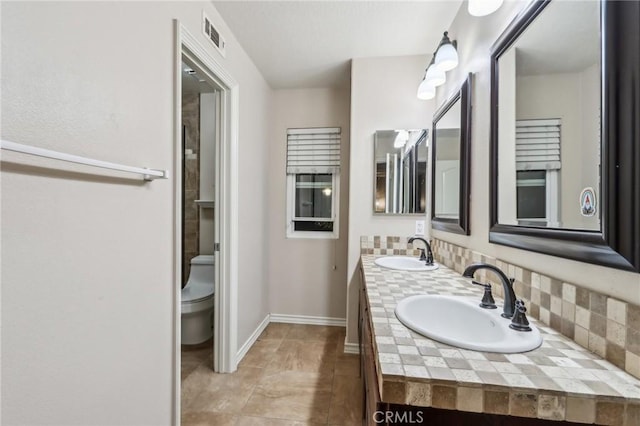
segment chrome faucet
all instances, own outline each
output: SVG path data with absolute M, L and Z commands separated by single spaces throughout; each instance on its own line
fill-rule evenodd
M 493 271 L 500 279 L 503 287 L 504 301 L 502 317 L 511 319 L 514 315 L 515 311 L 516 296 L 513 287 L 513 283 L 514 279 L 507 277 L 504 272 L 497 267 L 489 264 L 481 263 L 474 263 L 466 268 L 463 273 L 463 277 L 472 278 L 475 272 L 480 269 L 487 269 Z
M 420 260 L 425 262 L 426 265 L 433 265 L 433 254 L 430 245 L 425 239 L 418 237 L 413 237 L 409 238 L 408 243 L 412 243 L 416 240 L 418 240 L 424 243 L 425 249 L 421 249 L 420 248 L 421 251 Z M 425 254 L 425 250 L 426 249 L 426 250 L 427 254 Z

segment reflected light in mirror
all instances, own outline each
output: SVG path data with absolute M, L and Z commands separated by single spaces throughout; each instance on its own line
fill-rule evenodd
M 394 141 L 394 147 L 397 148 L 401 148 L 405 146 L 409 138 L 409 133 L 405 130 L 396 130 L 397 134 Z
M 468 6 L 468 10 L 471 16 L 485 16 L 490 14 L 494 12 L 499 9 L 503 2 L 503 0 L 469 0 Z

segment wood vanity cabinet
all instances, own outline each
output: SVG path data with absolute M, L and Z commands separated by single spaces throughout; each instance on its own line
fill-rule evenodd
M 361 376 L 362 375 L 364 387 L 363 392 L 364 397 L 363 406 L 363 425 L 367 426 L 370 425 L 381 424 L 374 421 L 374 413 L 379 410 L 381 403 L 374 357 L 373 344 L 369 314 L 368 299 L 367 301 L 366 290 L 363 284 L 360 289 L 359 306 L 359 327 Z M 360 268 L 362 283 L 364 282 L 363 272 Z

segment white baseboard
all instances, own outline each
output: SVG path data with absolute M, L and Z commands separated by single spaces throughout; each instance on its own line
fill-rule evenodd
M 357 343 L 349 343 L 345 342 L 344 345 L 344 353 L 349 354 L 360 354 L 360 345 Z
M 335 326 L 346 327 L 346 319 L 342 318 L 321 317 L 313 316 L 294 315 L 282 314 L 273 314 L 273 312 L 270 316 L 270 322 L 298 324 L 317 325 Z
M 236 355 L 236 365 L 239 364 L 249 350 L 257 340 L 262 333 L 270 322 L 270 316 L 268 313 L 267 315 L 258 326 L 256 329 L 243 345 L 238 351 Z
M 236 364 L 237 366 L 262 333 L 270 322 L 281 323 L 316 325 L 339 326 L 346 327 L 346 319 L 340 318 L 323 317 L 280 314 L 268 314 L 262 321 L 255 330 L 238 351 L 236 355 Z M 345 353 L 359 353 L 359 348 L 358 344 L 350 344 L 348 350 L 345 343 Z

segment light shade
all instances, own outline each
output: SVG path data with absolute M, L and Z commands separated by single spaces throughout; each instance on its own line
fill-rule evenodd
M 504 0 L 469 0 L 468 5 L 468 10 L 471 16 L 485 16 L 490 14 L 497 10 L 502 4 Z
M 445 83 L 446 79 L 446 76 L 444 71 L 440 69 L 434 64 L 433 64 L 428 67 L 425 79 L 427 83 L 435 87 L 439 86 Z
M 404 130 L 397 130 L 396 133 L 397 131 L 396 137 L 394 141 L 394 147 L 396 148 L 400 148 L 404 147 L 409 138 L 409 136 L 408 131 Z
M 436 88 L 432 85 L 427 82 L 425 77 L 420 84 L 418 88 L 417 95 L 418 99 L 425 100 L 434 99 L 436 92 Z
M 457 66 L 459 61 L 457 51 L 455 46 L 449 39 L 446 32 L 444 38 L 443 36 L 443 41 L 438 49 L 436 53 L 435 60 L 435 64 L 440 70 L 444 71 L 448 71 L 453 69 Z

